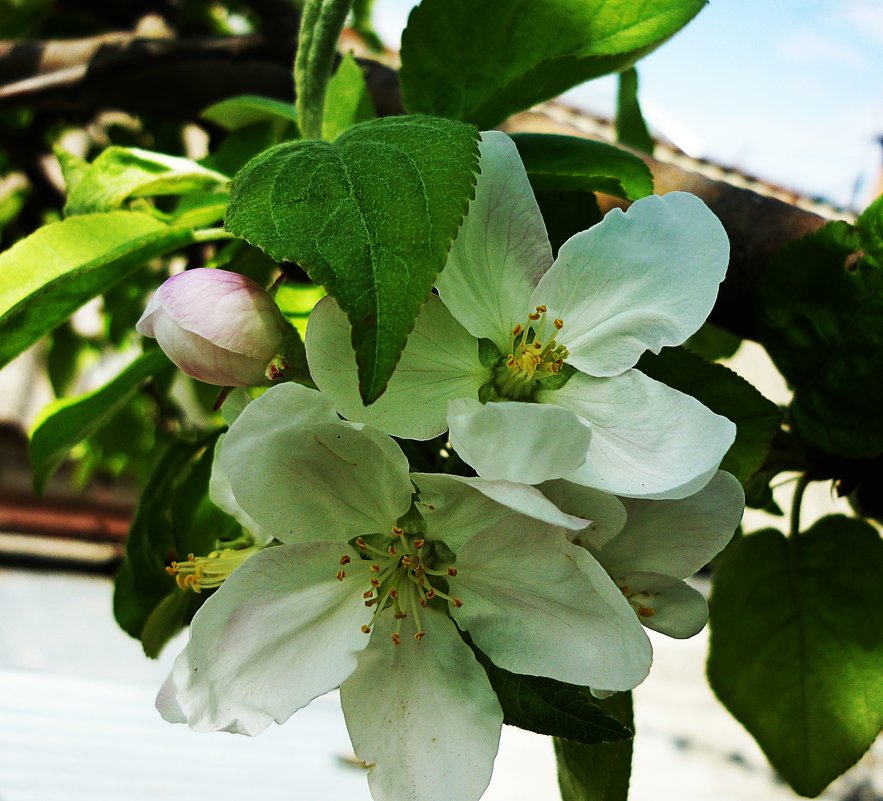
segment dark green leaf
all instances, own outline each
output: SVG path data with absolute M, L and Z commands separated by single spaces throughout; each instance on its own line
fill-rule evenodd
M 253 159 L 235 179 L 226 221 L 228 229 L 265 251 L 276 260 L 297 262 L 333 296 L 350 317 L 362 396 L 367 404 L 377 399 L 386 387 L 418 313 L 442 267 L 473 192 L 478 153 L 476 129 L 454 121 L 420 117 L 397 117 L 375 120 L 350 128 L 332 144 L 318 141 L 296 141 L 277 146 Z
M 771 762 L 798 793 L 814 797 L 861 756 L 875 739 L 883 723 L 883 608 L 879 602 L 880 579 L 883 574 L 883 544 L 874 527 L 849 517 L 835 516 L 822 519 L 804 534 L 788 540 L 775 530 L 766 530 L 735 541 L 716 565 L 711 603 L 711 640 L 708 673 L 712 687 L 731 713 L 753 734 Z
M 411 14 L 402 38 L 402 93 L 407 110 L 469 121 L 484 129 L 494 127 L 507 117 L 592 78 L 624 70 L 665 41 L 692 19 L 704 5 L 704 0 L 658 0 L 652 3 L 636 3 L 631 0 L 607 0 L 603 3 L 580 0 L 483 0 L 424 0 Z
M 616 118 L 615 122 L 617 141 L 636 150 L 653 155 L 654 141 L 648 129 L 642 113 L 638 98 L 638 74 L 636 69 L 633 67 L 620 73 L 618 87 Z
M 866 458 L 883 454 L 883 371 L 880 366 L 883 353 L 883 271 L 853 257 L 856 239 L 854 230 L 844 222 L 830 224 L 784 249 L 765 273 L 760 288 L 758 313 L 760 338 L 776 365 L 795 390 L 791 409 L 795 428 L 801 437 L 822 450 L 851 458 Z
M 781 418 L 778 408 L 763 396 L 749 383 L 723 365 L 708 362 L 697 355 L 679 348 L 664 348 L 659 356 L 647 352 L 638 363 L 638 369 L 655 379 L 696 398 L 713 411 L 732 420 L 737 426 L 736 439 L 721 464 L 721 469 L 731 473 L 744 483 L 754 474 L 763 461 L 774 433 L 778 430 Z
M 272 122 L 258 122 L 232 132 L 225 137 L 218 148 L 201 161 L 205 166 L 227 174 L 233 175 L 251 159 L 284 139 L 277 132 Z
M 558 777 L 562 801 L 627 801 L 630 777 L 633 741 L 587 745 L 556 738 L 554 742 L 558 768 Z M 630 729 L 634 728 L 631 693 L 617 693 L 609 698 L 598 702 L 603 711 L 613 716 L 624 726 Z
M 708 361 L 714 361 L 728 358 L 734 355 L 740 346 L 742 341 L 739 337 L 707 321 L 699 330 L 684 343 L 685 348 L 701 356 Z
M 492 686 L 497 695 L 504 713 L 504 723 L 539 733 L 587 744 L 617 742 L 632 738 L 632 730 L 604 712 L 587 689 L 548 678 L 515 674 L 497 667 L 483 654 L 475 653 L 487 673 Z
M 329 82 L 326 91 L 322 128 L 322 138 L 328 141 L 333 141 L 346 130 L 354 125 L 371 119 L 376 116 L 361 69 L 351 54 L 346 54 L 341 61 L 337 70 Z
M 68 188 L 68 197 L 64 212 L 67 216 L 110 211 L 120 207 L 128 198 L 175 194 L 223 187 L 229 181 L 225 175 L 208 169 L 188 159 L 138 149 L 113 146 L 106 149 L 85 169 L 81 167 L 77 170 L 75 183 Z
M 58 399 L 42 410 L 31 436 L 29 450 L 30 458 L 34 471 L 34 482 L 37 492 L 42 493 L 48 480 L 64 459 L 71 448 L 96 431 L 116 414 L 134 394 L 145 380 L 160 371 L 172 366 L 161 350 L 155 350 L 141 356 L 107 384 L 99 389 L 79 397 Z
M 84 303 L 124 278 L 150 259 L 180 247 L 193 240 L 193 232 L 187 229 L 171 228 L 147 214 L 123 211 L 101 214 L 82 215 L 44 226 L 0 255 L 0 367 L 68 317 Z
M 587 229 L 601 220 L 602 215 L 594 194 L 590 192 L 538 190 L 535 194 L 542 215 L 544 219 L 552 250 L 556 256 L 561 246 L 572 236 Z
M 188 623 L 207 596 L 176 587 L 158 603 L 146 620 L 141 635 L 142 644 L 146 657 L 157 659 L 165 645 Z
M 534 190 L 602 192 L 631 200 L 636 200 L 653 193 L 653 180 L 649 168 L 640 158 L 612 145 L 588 139 L 554 134 L 514 134 L 512 138 L 524 163 Z
M 172 493 L 187 477 L 205 449 L 204 441 L 191 442 L 179 440 L 172 443 L 157 461 L 146 484 L 128 535 L 126 547 L 126 559 L 117 577 L 114 593 L 114 614 L 120 626 L 133 637 L 140 639 L 146 623 L 156 608 L 177 586 L 175 580 L 165 569 L 168 562 L 176 556 L 171 517 Z

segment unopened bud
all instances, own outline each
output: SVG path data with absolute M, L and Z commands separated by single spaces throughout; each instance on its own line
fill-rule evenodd
M 164 352 L 183 372 L 203 382 L 223 386 L 266 385 L 266 368 L 279 352 L 290 327 L 272 298 L 260 285 L 240 274 L 217 269 L 199 268 L 175 275 L 160 285 L 135 328 L 139 333 L 156 339 Z

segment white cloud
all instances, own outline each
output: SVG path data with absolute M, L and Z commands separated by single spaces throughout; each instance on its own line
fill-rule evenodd
M 877 0 L 846 0 L 843 5 L 842 13 L 847 20 L 854 25 L 857 31 L 877 43 L 883 45 L 883 5 Z

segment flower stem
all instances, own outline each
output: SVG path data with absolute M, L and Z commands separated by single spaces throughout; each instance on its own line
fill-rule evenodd
M 339 36 L 353 0 L 306 0 L 303 7 L 294 68 L 294 73 L 298 122 L 302 136 L 307 139 L 321 139 L 325 95 Z
M 789 537 L 795 538 L 799 535 L 800 529 L 800 513 L 804 493 L 811 479 L 805 472 L 800 476 L 796 485 L 791 507 Z

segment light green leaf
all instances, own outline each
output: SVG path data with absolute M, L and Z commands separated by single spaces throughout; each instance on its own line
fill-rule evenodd
M 235 131 L 257 123 L 271 122 L 278 136 L 287 133 L 297 133 L 297 115 L 293 105 L 272 98 L 253 95 L 241 95 L 223 100 L 208 107 L 200 115 L 203 119 L 212 122 L 229 131 Z
M 636 150 L 652 155 L 654 147 L 654 141 L 648 129 L 642 113 L 638 97 L 638 72 L 633 66 L 619 74 L 616 118 L 615 122 L 617 141 Z
M 757 740 L 772 764 L 798 793 L 812 798 L 855 762 L 874 741 L 883 723 L 883 608 L 879 602 L 880 579 L 883 574 L 883 543 L 873 526 L 851 518 L 836 515 L 822 519 L 803 535 L 788 540 L 776 530 L 767 530 L 733 541 L 715 567 L 711 607 L 711 639 L 708 674 L 713 689 L 729 710 Z
M 292 261 L 302 266 L 316 283 L 322 284 L 346 312 L 352 325 L 362 398 L 370 404 L 384 391 L 420 309 L 429 294 L 473 194 L 478 157 L 477 130 L 460 122 L 424 117 L 391 117 L 363 123 L 347 130 L 332 144 L 315 140 L 284 143 L 254 158 L 235 178 L 226 220 L 227 228 L 280 261 Z
M 825 451 L 851 458 L 868 458 L 883 454 L 883 376 L 881 365 L 883 345 L 883 270 L 853 255 L 858 243 L 855 229 L 844 222 L 831 223 L 783 249 L 763 275 L 759 292 L 758 319 L 759 339 L 795 392 L 791 408 L 795 432 L 804 440 Z
M 333 141 L 346 130 L 356 124 L 372 119 L 376 116 L 361 69 L 351 54 L 346 54 L 342 59 L 336 72 L 329 81 L 326 92 L 322 128 L 322 138 L 328 141 Z
M 855 229 L 859 238 L 859 247 L 864 253 L 866 259 L 876 267 L 883 269 L 883 196 L 880 196 L 866 208 L 856 220 Z
M 227 176 L 204 167 L 188 159 L 139 149 L 113 146 L 106 149 L 82 172 L 77 171 L 76 182 L 68 190 L 68 198 L 64 210 L 66 216 L 97 212 L 111 211 L 120 207 L 129 198 L 176 194 L 222 187 L 228 182 Z
M 617 147 L 601 142 L 575 137 L 551 134 L 514 134 L 511 138 L 516 144 L 534 190 L 602 192 L 634 201 L 653 193 L 653 181 L 650 170 L 640 158 Z
M 275 299 L 278 306 L 289 322 L 295 327 L 302 338 L 305 336 L 308 319 L 313 308 L 326 294 L 322 288 L 314 285 L 304 284 L 285 283 L 278 289 Z
M 77 397 L 60 399 L 50 404 L 41 411 L 31 435 L 29 447 L 30 460 L 34 470 L 34 482 L 36 491 L 42 494 L 47 481 L 63 461 L 70 449 L 102 427 L 126 404 L 145 380 L 172 365 L 161 351 L 155 350 L 141 356 L 108 383 L 99 389 Z
M 620 742 L 587 745 L 567 740 L 556 738 L 554 742 L 558 768 L 558 777 L 562 801 L 627 801 L 630 778 L 633 743 L 631 739 Z M 614 717 L 627 729 L 634 729 L 631 693 L 617 693 L 609 698 L 596 701 L 600 708 L 606 713 Z
M 694 397 L 713 411 L 732 420 L 737 426 L 736 439 L 719 467 L 734 475 L 744 484 L 762 464 L 772 438 L 779 427 L 781 416 L 777 406 L 763 396 L 749 383 L 725 366 L 706 361 L 698 355 L 680 348 L 664 348 L 658 356 L 647 352 L 638 363 L 637 368 L 649 376 Z
M 151 259 L 187 244 L 195 239 L 192 230 L 167 226 L 150 215 L 136 212 L 117 211 L 108 213 L 77 216 L 44 226 L 0 255 L 0 366 L 6 363 L 64 320 L 89 299 L 103 292 Z
M 631 0 L 543 0 L 424 0 L 411 14 L 402 38 L 402 93 L 407 110 L 469 121 L 483 129 L 495 127 L 507 117 L 592 78 L 624 70 L 668 39 L 702 9 L 705 0 L 657 0 L 651 3 L 636 3 Z

